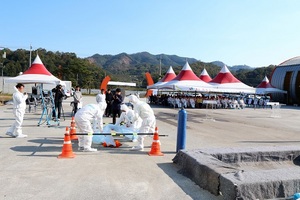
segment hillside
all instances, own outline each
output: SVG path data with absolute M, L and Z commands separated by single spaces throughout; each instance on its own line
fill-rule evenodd
M 216 61 L 208 63 L 203 62 L 193 58 L 187 58 L 174 55 L 161 54 L 157 55 L 153 55 L 147 52 L 142 52 L 133 54 L 121 53 L 117 55 L 103 55 L 95 54 L 87 58 L 78 58 L 75 53 L 52 52 L 40 48 L 38 51 L 39 55 L 47 69 L 55 76 L 61 79 L 72 81 L 73 86 L 77 84 L 85 88 L 98 88 L 103 79 L 107 75 L 109 75 L 113 81 L 120 81 L 135 82 L 138 87 L 146 88 L 147 85 L 145 77 L 145 72 L 150 72 L 155 83 L 164 76 L 170 66 L 172 66 L 177 75 L 181 70 L 186 61 L 188 61 L 195 74 L 199 76 L 204 67 L 212 78 L 217 75 L 224 63 L 220 61 Z M 233 74 L 233 75 L 244 83 L 252 86 L 256 86 L 261 82 L 266 74 L 269 78 L 275 66 L 271 66 L 259 68 L 253 68 L 246 65 L 236 65 L 228 68 Z M 29 51 L 21 49 L 14 51 L 6 49 L 7 58 L 0 60 L 5 66 L 3 73 L 4 76 L 15 76 L 29 68 L 28 65 Z M 36 57 L 36 52 L 33 52 L 32 57 Z M 1 49 L 0 53 L 4 53 Z
M 92 56 L 87 58 L 90 62 L 95 64 L 100 67 L 113 73 L 121 73 L 128 70 L 132 67 L 143 65 L 145 65 L 151 68 L 152 65 L 153 69 L 156 66 L 183 66 L 187 60 L 190 63 L 194 63 L 198 61 L 194 58 L 190 58 L 180 57 L 176 55 L 167 55 L 165 54 L 153 55 L 147 52 L 141 52 L 139 53 L 131 54 L 123 53 L 115 55 L 102 55 L 96 54 Z
M 255 69 L 247 65 L 240 65 L 228 66 L 227 64 L 228 69 L 232 72 L 235 72 L 241 70 L 253 70 Z M 226 64 L 220 61 L 214 61 L 212 62 L 211 63 L 220 67 L 222 67 Z
M 165 54 L 153 55 L 148 52 L 141 52 L 133 54 L 122 53 L 115 55 L 104 55 L 96 54 L 92 56 L 87 58 L 91 63 L 96 65 L 103 69 L 107 72 L 107 75 L 110 75 L 113 80 L 135 82 L 139 85 L 145 87 L 146 83 L 144 77 L 145 72 L 150 72 L 153 78 L 154 82 L 158 81 L 166 72 L 171 65 L 177 75 L 186 61 L 188 61 L 193 70 L 195 74 L 200 75 L 201 72 L 205 67 L 209 74 L 213 77 L 218 74 L 219 70 L 226 64 L 220 61 L 216 61 L 208 63 L 202 62 L 196 59 L 192 58 L 188 58 L 182 57 L 175 55 L 169 55 Z M 251 67 L 246 65 L 235 65 L 233 66 L 228 66 L 229 70 L 234 74 L 241 77 L 243 79 L 249 81 L 249 84 L 255 84 L 259 81 L 252 78 L 245 79 L 245 77 L 239 74 L 239 72 L 244 73 L 252 72 L 255 69 Z M 158 74 L 161 72 L 161 75 Z

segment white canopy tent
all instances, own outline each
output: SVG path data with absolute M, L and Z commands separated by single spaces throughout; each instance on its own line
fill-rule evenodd
M 266 75 L 263 80 L 256 88 L 256 94 L 263 94 L 280 93 L 287 93 L 287 91 L 279 89 L 275 87 L 270 83 L 268 78 L 267 77 Z
M 194 91 L 205 92 L 209 92 L 212 88 L 209 84 L 203 81 L 198 77 L 195 75 L 188 63 L 189 62 L 186 62 L 181 71 L 176 77 L 167 83 L 157 87 L 159 88 L 157 89 L 168 89 L 182 91 Z
M 42 62 L 38 55 L 37 56 L 32 64 L 29 69 L 20 75 L 16 76 L 17 77 L 9 78 L 5 79 L 5 83 L 14 83 L 33 84 L 37 83 L 46 84 L 53 84 L 55 85 L 60 84 L 64 86 L 66 84 L 65 83 L 51 74 L 46 68 Z
M 37 56 L 32 64 L 28 70 L 27 70 L 22 74 L 18 76 L 11 78 L 6 79 L 5 82 L 8 83 L 14 83 L 33 84 L 42 84 L 40 85 L 47 84 L 57 85 L 60 84 L 64 86 L 65 86 L 65 83 L 51 74 L 46 68 L 42 62 L 38 55 Z M 42 111 L 42 113 L 40 119 L 38 123 L 38 126 L 42 124 L 42 119 L 44 115 L 46 118 L 45 122 L 47 122 L 47 125 L 50 126 L 50 122 L 52 114 L 55 110 L 55 109 L 53 97 L 52 95 L 48 95 L 47 102 L 42 91 L 44 86 L 40 86 L 40 93 L 39 94 L 37 90 L 37 95 L 41 97 Z M 59 122 L 56 118 L 56 122 L 59 126 Z M 51 90 L 50 89 L 50 94 L 51 94 Z
M 212 80 L 212 79 L 208 73 L 205 68 L 204 68 L 199 77 L 201 80 L 207 83 Z
M 163 78 L 156 83 L 152 85 L 148 86 L 147 85 L 147 89 L 157 89 L 168 82 L 176 77 L 176 75 L 172 67 L 173 66 L 170 66 L 167 72 Z
M 228 69 L 226 65 L 223 66 L 223 67 L 215 78 L 210 81 L 209 84 L 214 88 L 213 90 L 214 92 L 231 93 L 238 93 L 255 94 L 256 91 L 255 88 L 249 86 L 243 83 L 233 76 L 229 70 Z

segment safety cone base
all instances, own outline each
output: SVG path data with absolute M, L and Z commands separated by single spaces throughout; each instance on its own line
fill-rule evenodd
M 150 152 L 148 153 L 150 157 L 151 156 L 161 156 L 165 155 L 160 151 L 160 144 L 157 142 L 153 142 L 152 145 Z
M 71 143 L 69 144 L 64 144 L 62 149 L 62 153 L 60 154 L 59 154 L 58 158 L 74 158 L 76 156 L 73 152 L 72 149 L 72 145 Z
M 74 158 L 76 156 L 73 152 L 72 154 L 64 155 L 60 154 L 58 157 L 59 159 L 64 158 Z
M 148 155 L 151 156 L 164 156 L 164 154 L 160 152 L 161 153 L 157 153 L 153 154 L 149 152 Z

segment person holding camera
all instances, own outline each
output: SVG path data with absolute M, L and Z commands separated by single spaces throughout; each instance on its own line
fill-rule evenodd
M 13 95 L 13 113 L 15 117 L 15 121 L 9 129 L 7 130 L 6 135 L 13 137 L 20 138 L 25 138 L 28 136 L 22 133 L 22 125 L 25 112 L 26 108 L 26 100 L 28 97 L 27 92 L 23 93 L 24 89 L 25 86 L 23 84 L 19 83 L 15 86 L 15 92 Z
M 56 88 L 52 89 L 52 91 L 54 95 L 54 100 L 55 108 L 52 113 L 52 118 L 55 119 L 56 119 L 56 116 L 58 121 L 60 120 L 62 109 L 62 102 L 65 97 L 66 99 L 66 96 L 62 87 L 63 86 L 59 84 L 59 85 L 56 86 Z M 56 114 L 56 109 L 57 111 L 57 117 Z
M 121 104 L 123 101 L 123 97 L 121 95 L 121 89 L 119 88 L 117 88 L 114 95 L 113 94 L 112 110 L 113 118 L 113 122 L 111 123 L 115 124 L 116 123 L 116 119 L 117 115 L 119 118 L 121 114 L 121 110 L 120 108 Z

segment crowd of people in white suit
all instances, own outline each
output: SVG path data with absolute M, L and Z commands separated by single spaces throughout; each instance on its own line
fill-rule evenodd
M 265 96 L 243 95 L 245 96 L 237 95 L 239 96 L 221 95 L 199 95 L 195 96 L 182 94 L 170 95 L 162 94 L 164 95 L 154 95 L 149 98 L 149 103 L 156 104 L 178 108 L 207 108 L 207 104 L 214 105 L 214 108 L 233 109 L 242 109 L 246 107 L 261 108 L 266 108 L 267 104 L 270 100 L 270 98 Z

